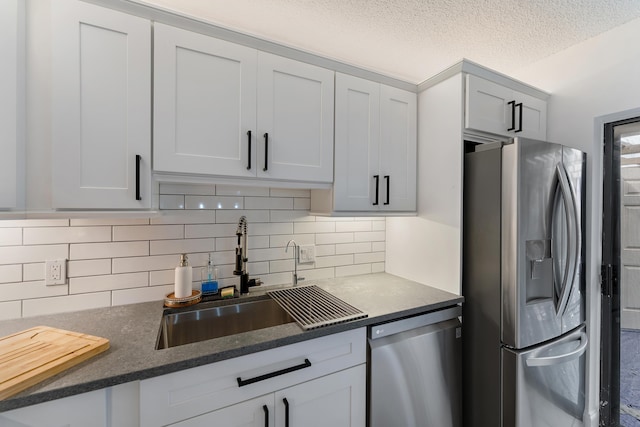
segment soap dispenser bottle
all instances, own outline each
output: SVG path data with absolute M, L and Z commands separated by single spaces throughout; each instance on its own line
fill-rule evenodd
M 184 298 L 192 296 L 192 268 L 188 262 L 188 258 L 186 254 L 182 254 L 180 260 L 180 264 L 175 270 L 175 287 L 174 294 L 176 298 Z
M 212 256 L 210 252 L 206 270 L 206 277 L 202 281 L 202 294 L 214 294 L 218 292 L 218 269 L 214 267 L 212 260 Z

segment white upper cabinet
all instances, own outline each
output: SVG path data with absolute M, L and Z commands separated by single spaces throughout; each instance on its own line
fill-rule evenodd
M 154 171 L 247 177 L 256 176 L 256 87 L 257 51 L 252 49 L 196 33 L 157 23 L 154 27 Z
M 333 177 L 333 103 L 334 75 L 333 71 L 266 53 L 192 32 L 155 23 L 154 30 L 154 171 L 234 177 L 258 177 L 279 180 L 319 182 L 331 182 Z
M 0 172 L 0 209 L 12 209 L 18 207 L 18 176 L 20 172 L 18 167 L 19 159 L 18 154 L 22 147 L 19 107 L 23 94 L 24 85 L 21 81 L 19 70 L 24 59 L 24 55 L 19 46 L 21 38 L 21 22 L 23 18 L 24 5 L 22 0 L 2 0 L 0 4 L 0 59 L 0 111 Z
M 151 207 L 151 28 L 150 21 L 80 1 L 70 0 L 56 0 L 52 5 L 53 50 L 52 63 L 52 149 L 53 207 L 59 209 L 135 209 Z
M 417 129 L 416 94 L 348 75 L 336 73 L 335 173 L 333 196 L 333 211 L 416 211 L 416 137 Z M 315 205 L 312 210 L 328 211 L 325 206 Z M 321 193 L 314 191 L 314 197 Z
M 323 68 L 263 52 L 258 52 L 258 118 L 257 127 L 260 140 L 258 147 L 258 175 L 267 178 L 330 183 L 333 179 L 334 72 Z
M 514 137 L 518 136 L 542 140 L 546 140 L 546 115 L 547 105 L 545 101 L 473 75 L 467 74 L 466 84 L 465 128 L 494 134 Z

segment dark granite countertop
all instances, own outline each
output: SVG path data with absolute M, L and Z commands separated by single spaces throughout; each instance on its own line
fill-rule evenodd
M 162 301 L 143 303 L 4 321 L 0 321 L 0 337 L 36 326 L 43 325 L 103 337 L 110 340 L 110 349 L 72 368 L 54 376 L 10 398 L 0 401 L 0 412 L 124 383 L 148 378 L 302 341 L 455 305 L 464 301 L 460 296 L 385 273 L 321 280 L 309 281 L 368 314 L 368 318 L 307 331 L 303 331 L 297 324 L 292 323 L 161 350 L 155 349 L 159 326 L 164 307 Z M 275 288 L 267 287 L 256 292 L 250 292 L 249 298 Z

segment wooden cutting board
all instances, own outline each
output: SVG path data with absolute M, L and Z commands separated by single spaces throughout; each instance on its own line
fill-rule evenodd
M 108 339 L 44 326 L 39 326 L 0 338 L 0 400 L 16 394 L 50 377 L 84 361 L 108 349 L 110 344 Z

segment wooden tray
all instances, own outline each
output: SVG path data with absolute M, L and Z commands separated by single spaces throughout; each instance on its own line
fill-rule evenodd
M 39 326 L 0 338 L 0 400 L 14 395 L 44 380 L 100 353 L 109 348 L 109 339 L 43 326 Z

